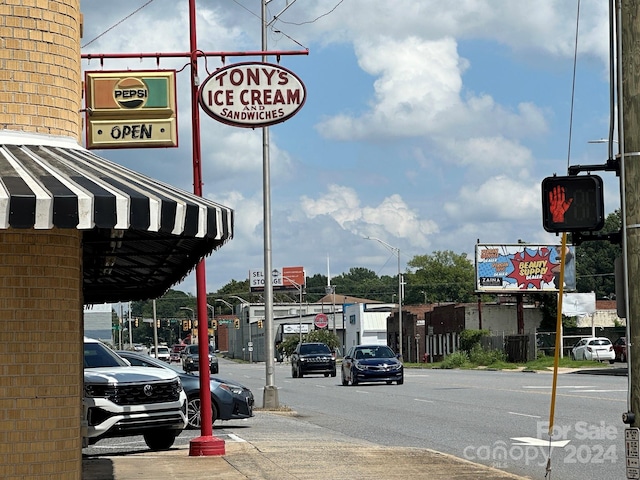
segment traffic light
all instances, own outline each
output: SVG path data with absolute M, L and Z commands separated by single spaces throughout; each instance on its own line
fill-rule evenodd
M 217 329 L 218 327 L 218 321 L 216 319 L 212 319 L 211 324 L 212 329 Z
M 134 321 L 134 327 L 137 328 L 139 327 L 139 322 L 138 318 L 135 318 Z
M 262 329 L 263 327 L 263 322 L 262 320 L 258 320 L 257 322 L 258 326 L 258 329 Z
M 239 318 L 234 318 L 234 325 L 235 329 L 239 329 L 240 327 L 240 322 Z
M 583 175 L 581 176 L 558 176 L 548 177 L 543 180 L 542 185 L 543 226 L 546 231 L 555 233 L 589 231 L 598 231 L 604 226 L 604 206 L 603 183 L 599 176 L 591 175 Z
M 183 320 L 182 323 L 182 330 L 185 331 L 189 331 L 190 329 L 190 321 L 188 320 Z
M 160 329 L 161 327 L 161 322 L 158 318 L 158 320 L 156 320 L 156 328 Z

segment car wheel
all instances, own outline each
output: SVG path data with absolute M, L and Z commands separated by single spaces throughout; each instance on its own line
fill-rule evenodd
M 615 360 L 609 360 L 610 365 L 611 364 L 614 364 L 615 362 Z
M 354 372 L 352 370 L 351 375 L 351 384 L 352 386 L 356 386 L 358 383 L 357 377 L 356 376 Z
M 626 363 L 626 358 L 625 354 L 621 354 L 620 359 L 621 359 L 620 361 L 624 363 L 625 361 Z
M 201 404 L 199 396 L 193 396 L 188 399 L 187 408 L 187 421 L 188 423 L 187 428 L 194 429 L 201 429 Z M 212 425 L 218 417 L 218 411 L 215 404 L 212 399 L 211 405 L 212 411 Z
M 324 373 L 324 377 L 327 378 L 325 377 L 329 377 L 329 372 L 325 372 L 327 373 Z
M 210 373 L 213 374 L 218 374 L 219 372 L 219 367 L 217 366 L 212 366 L 210 369 Z
M 297 370 L 293 364 L 292 365 L 292 378 L 297 378 L 298 376 Z
M 573 352 L 572 351 L 570 355 L 571 359 L 572 360 L 576 360 L 575 356 Z
M 344 375 L 344 371 L 341 371 L 341 377 L 343 387 L 348 385 L 348 380 L 346 380 Z
M 386 381 L 387 386 L 388 385 L 391 385 L 392 383 L 392 381 Z
M 397 381 L 397 385 L 402 385 L 404 382 L 404 378 L 403 376 Z
M 162 450 L 168 450 L 174 443 L 176 437 L 179 432 L 172 430 L 155 430 L 144 434 L 144 438 L 145 442 L 150 449 L 155 451 Z
M 298 378 L 303 378 L 303 373 L 301 368 L 298 368 Z
M 336 377 L 337 373 L 335 369 L 331 372 L 331 377 Z

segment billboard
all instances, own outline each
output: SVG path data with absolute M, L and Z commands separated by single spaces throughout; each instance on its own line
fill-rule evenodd
M 528 244 L 502 245 L 477 244 L 475 254 L 476 286 L 476 292 L 500 293 L 533 292 L 557 292 L 559 288 L 561 253 L 561 245 L 532 245 Z M 576 289 L 575 253 L 575 247 L 568 245 L 565 257 L 564 284 L 564 291 L 571 291 Z
M 292 290 L 299 291 L 300 288 L 304 288 L 306 284 L 306 275 L 303 266 L 295 267 L 284 267 L 272 270 L 272 278 L 273 290 Z M 265 281 L 263 269 L 249 271 L 250 292 L 260 292 L 264 291 Z

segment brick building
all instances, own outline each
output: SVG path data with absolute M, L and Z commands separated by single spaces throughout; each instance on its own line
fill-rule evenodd
M 233 234 L 233 212 L 227 208 L 126 170 L 81 148 L 81 17 L 79 0 L 14 0 L 0 3 L 0 82 L 0 318 L 4 322 L 0 334 L 0 473 L 1 479 L 81 479 L 82 470 L 81 434 L 83 367 L 83 304 L 156 298 L 188 274 L 203 257 L 229 240 Z M 177 210 L 188 212 L 181 220 L 176 214 Z

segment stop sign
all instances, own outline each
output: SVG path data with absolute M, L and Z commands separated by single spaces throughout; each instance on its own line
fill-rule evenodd
M 328 326 L 328 319 L 327 315 L 323 313 L 320 313 L 315 316 L 314 321 L 314 325 L 318 328 L 324 328 Z

